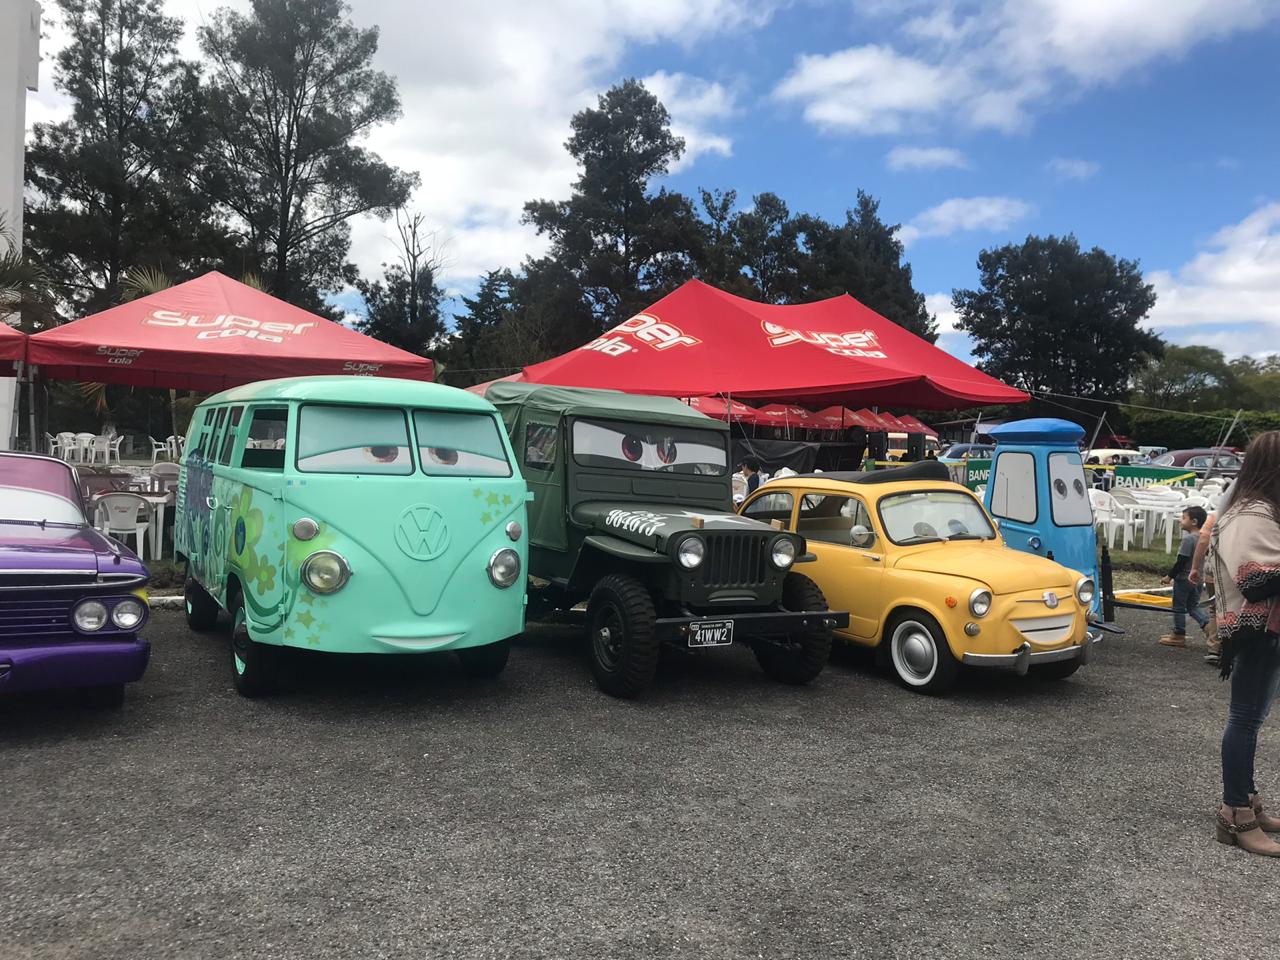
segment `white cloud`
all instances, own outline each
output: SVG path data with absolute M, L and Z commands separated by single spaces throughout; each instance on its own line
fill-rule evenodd
M 1230 354 L 1274 352 L 1280 344 L 1280 203 L 1270 203 L 1260 207 L 1240 222 L 1220 229 L 1208 242 L 1205 250 L 1175 271 L 1151 271 L 1146 278 L 1154 285 L 1158 299 L 1149 319 L 1153 328 L 1177 341 L 1216 344 Z
M 948 168 L 967 169 L 969 165 L 963 154 L 954 148 L 896 146 L 890 150 L 886 157 L 886 165 L 892 171 L 916 170 L 928 170 Z
M 1100 164 L 1096 162 L 1077 158 L 1054 157 L 1046 165 L 1046 169 L 1059 180 L 1073 180 L 1082 181 L 1090 179 L 1100 171 Z
M 525 255 L 541 251 L 543 242 L 519 222 L 525 200 L 565 197 L 577 170 L 564 148 L 572 113 L 594 103 L 597 95 L 619 79 L 617 69 L 626 48 L 666 42 L 688 47 L 707 39 L 763 26 L 781 0 L 545 0 L 495 0 L 436 9 L 417 0 L 362 0 L 353 7 L 357 26 L 381 26 L 377 66 L 397 78 L 404 112 L 398 123 L 374 131 L 367 145 L 397 166 L 420 173 L 423 181 L 412 202 L 449 241 L 450 282 L 502 266 L 516 266 Z M 729 138 L 710 127 L 734 99 L 725 87 L 684 74 L 657 75 L 677 100 L 667 105 L 695 155 L 729 152 Z M 351 257 L 363 271 L 374 272 L 393 252 L 389 225 L 367 218 L 354 221 Z M 39 120 L 67 114 L 53 90 L 51 58 L 66 38 L 57 28 L 45 45 L 41 84 L 30 114 Z M 196 57 L 195 29 L 224 0 L 167 0 L 166 10 L 189 23 L 183 52 Z M 230 5 L 245 9 L 248 0 L 235 0 Z
M 1116 80 L 1147 63 L 1181 56 L 1195 44 L 1256 27 L 1280 15 L 1280 5 L 1271 0 L 976 0 L 959 11 L 954 0 L 931 0 L 907 5 L 920 14 L 905 20 L 901 4 L 873 4 L 869 10 L 886 24 L 900 25 L 897 45 L 858 46 L 823 54 L 802 54 L 775 90 L 775 97 L 802 105 L 805 118 L 821 130 L 859 134 L 889 133 L 909 127 L 932 127 L 953 119 L 965 126 L 1009 131 L 1026 127 L 1034 108 Z
M 951 294 L 947 292 L 939 292 L 926 296 L 926 309 L 935 316 L 938 328 L 940 334 L 952 334 L 957 333 L 958 314 L 954 308 Z
M 952 198 L 921 212 L 902 228 L 898 236 L 907 245 L 921 238 L 948 236 L 958 232 L 979 230 L 1000 231 L 1033 213 L 1033 207 L 1024 201 L 1015 198 L 999 196 L 980 196 L 965 198 Z
M 732 156 L 732 141 L 728 136 L 713 129 L 717 122 L 726 120 L 736 112 L 735 96 L 733 91 L 721 84 L 683 73 L 670 73 L 659 71 L 642 78 L 642 82 L 666 107 L 672 119 L 672 131 L 685 140 L 685 152 L 673 169 L 682 169 L 692 164 L 700 155 L 713 153 L 725 157 Z
M 791 72 L 776 87 L 774 95 L 778 100 L 802 103 L 805 118 L 819 128 L 873 134 L 897 132 L 920 118 L 930 116 L 958 95 L 957 80 L 949 69 L 899 54 L 888 46 L 866 45 L 827 55 L 801 55 Z

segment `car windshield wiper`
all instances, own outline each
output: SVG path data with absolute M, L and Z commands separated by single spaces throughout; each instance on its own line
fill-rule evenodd
M 902 540 L 896 541 L 899 545 L 905 545 L 922 543 L 941 542 L 945 542 L 943 537 L 935 536 L 913 536 Z
M 952 535 L 947 538 L 948 541 L 973 540 L 983 541 L 984 540 L 991 539 L 989 537 L 972 533 L 958 533 Z

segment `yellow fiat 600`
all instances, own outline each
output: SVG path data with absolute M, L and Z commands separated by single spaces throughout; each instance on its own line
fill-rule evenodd
M 1070 677 L 1089 658 L 1092 645 L 1102 637 L 1087 620 L 1095 589 L 1094 581 L 1055 562 L 1005 547 L 996 525 L 977 498 L 965 487 L 950 481 L 946 467 L 932 460 L 904 467 L 859 473 L 795 475 L 767 482 L 742 504 L 741 513 L 759 520 L 774 521 L 803 536 L 817 560 L 806 569 L 835 609 L 850 610 L 849 627 L 835 634 L 846 641 L 878 649 L 904 685 L 919 692 L 939 694 L 954 684 L 961 665 L 1007 668 L 1051 679 Z

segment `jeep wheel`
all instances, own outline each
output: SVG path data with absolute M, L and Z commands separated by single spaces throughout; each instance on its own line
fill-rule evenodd
M 256 698 L 273 692 L 277 684 L 280 651 L 278 647 L 253 641 L 249 632 L 242 598 L 238 594 L 233 601 L 232 614 L 231 659 L 233 682 L 238 693 L 247 698 Z
M 659 655 L 659 643 L 655 635 L 655 609 L 647 588 L 632 576 L 610 575 L 599 581 L 592 593 L 587 606 L 591 669 L 598 685 L 609 694 L 619 697 L 634 697 L 650 684 L 656 672 Z
M 465 673 L 474 678 L 482 679 L 495 677 L 501 673 L 507 664 L 511 645 L 509 638 L 497 642 L 481 646 L 459 649 L 456 653 L 461 666 Z
M 197 632 L 208 632 L 216 626 L 219 608 L 217 603 L 194 578 L 187 576 L 184 586 L 184 594 L 186 617 L 189 628 Z
M 923 612 L 907 611 L 894 617 L 886 627 L 883 643 L 888 646 L 889 660 L 900 682 L 908 688 L 922 693 L 934 695 L 944 693 L 954 685 L 959 672 L 959 663 L 952 654 L 944 633 L 934 618 Z
M 763 671 L 771 678 L 784 683 L 798 685 L 807 684 L 817 677 L 829 660 L 832 644 L 832 630 L 824 624 L 795 630 L 783 638 L 758 638 L 753 644 L 755 655 Z M 783 585 L 781 604 L 785 610 L 795 612 L 824 612 L 829 609 L 826 599 L 818 586 L 808 577 L 795 573 L 786 575 Z

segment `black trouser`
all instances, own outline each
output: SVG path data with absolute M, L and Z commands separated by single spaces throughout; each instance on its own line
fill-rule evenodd
M 1249 795 L 1257 792 L 1254 776 L 1254 763 L 1259 730 L 1269 711 L 1280 681 L 1280 636 L 1269 635 L 1264 638 L 1242 642 L 1233 657 L 1231 679 L 1231 696 L 1228 720 L 1222 739 L 1223 802 L 1229 806 L 1244 807 L 1249 805 Z

